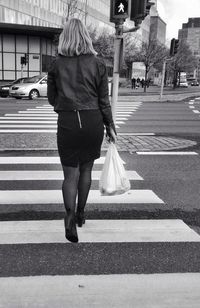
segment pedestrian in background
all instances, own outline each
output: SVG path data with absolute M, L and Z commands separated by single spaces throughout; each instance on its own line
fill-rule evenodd
M 136 79 L 134 77 L 131 79 L 132 85 L 132 90 L 134 88 L 135 90 L 136 83 Z
M 104 125 L 110 141 L 115 142 L 116 134 L 115 127 L 113 121 L 108 94 L 108 81 L 106 67 L 103 61 L 96 56 L 97 54 L 93 48 L 91 39 L 86 28 L 79 19 L 73 18 L 65 23 L 59 38 L 58 54 L 48 73 L 48 87 L 47 92 L 49 103 L 54 107 L 54 111 L 58 113 L 57 132 L 57 144 L 64 175 L 62 190 L 66 214 L 64 219 L 65 227 L 65 235 L 68 240 L 72 242 L 78 242 L 78 236 L 76 226 L 76 222 L 80 228 L 85 222 L 84 210 L 88 196 L 91 184 L 91 173 L 94 160 L 100 157 L 101 146 L 104 134 Z

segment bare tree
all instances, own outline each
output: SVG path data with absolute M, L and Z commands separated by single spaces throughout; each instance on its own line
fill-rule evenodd
M 168 65 L 168 74 L 172 76 L 174 88 L 180 83 L 180 74 L 181 72 L 185 72 L 187 73 L 193 71 L 197 66 L 197 59 L 193 54 L 189 47 L 184 41 L 180 41 L 178 49 L 177 54 L 174 55 Z
M 147 44 L 146 42 L 142 43 L 142 44 L 141 48 L 135 57 L 137 61 L 143 62 L 145 66 L 145 77 L 144 92 L 146 92 L 146 87 L 148 76 L 148 74 L 151 68 L 156 67 L 158 67 L 158 65 L 162 64 L 165 59 L 166 59 L 167 55 L 167 50 L 165 46 L 160 44 L 155 40 L 150 40 Z
M 82 4 L 77 0 L 68 0 L 68 2 L 65 10 L 63 16 L 63 23 L 67 21 L 67 20 L 76 16 L 76 17 L 81 19 L 84 15 L 85 14 L 83 8 L 84 10 L 84 3 Z
M 132 33 L 128 33 L 124 35 L 124 63 L 128 71 L 128 75 L 130 79 L 131 75 L 132 67 L 132 62 L 136 61 L 136 55 L 137 55 L 139 50 L 138 49 L 138 41 L 136 36 Z

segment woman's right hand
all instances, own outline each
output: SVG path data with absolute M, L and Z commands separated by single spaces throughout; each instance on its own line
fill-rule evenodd
M 110 142 L 116 143 L 117 138 L 116 131 L 114 125 L 113 127 L 109 126 L 106 126 L 106 135 L 108 138 L 108 142 L 112 143 Z

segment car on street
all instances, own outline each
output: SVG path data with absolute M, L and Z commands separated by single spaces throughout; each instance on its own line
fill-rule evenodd
M 8 97 L 9 95 L 9 89 L 12 85 L 24 83 L 27 78 L 18 78 L 20 79 L 16 79 L 15 81 L 5 84 L 1 85 L 0 88 L 0 97 Z
M 191 82 L 191 86 L 199 86 L 199 82 L 197 80 L 193 80 L 195 81 Z
M 187 88 L 188 86 L 188 82 L 184 81 L 185 82 L 180 82 L 179 85 L 179 87 L 183 87 Z
M 47 76 L 46 74 L 44 75 L 39 75 L 28 78 L 26 80 L 23 84 L 16 84 L 10 87 L 9 91 L 9 95 L 14 98 L 19 99 L 24 98 L 35 99 L 39 97 L 47 96 Z

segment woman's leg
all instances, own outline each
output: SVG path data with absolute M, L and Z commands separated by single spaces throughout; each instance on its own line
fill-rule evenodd
M 67 212 L 70 211 L 73 213 L 75 213 L 76 200 L 78 185 L 79 175 L 79 167 L 71 167 L 62 165 L 64 175 L 64 179 L 62 187 L 62 190 L 65 208 Z
M 78 242 L 78 236 L 76 228 L 75 217 L 75 212 L 76 200 L 78 184 L 79 174 L 79 167 L 74 167 L 62 166 L 63 168 L 64 175 L 64 179 L 62 187 L 63 198 L 66 211 L 66 215 L 64 219 L 65 225 L 65 235 L 68 240 L 72 242 Z
M 77 221 L 80 228 L 85 221 L 84 214 L 84 210 L 87 200 L 92 181 L 91 176 L 92 169 L 94 162 L 93 160 L 91 161 L 80 165 L 80 173 L 78 185 L 78 195 L 77 214 Z

